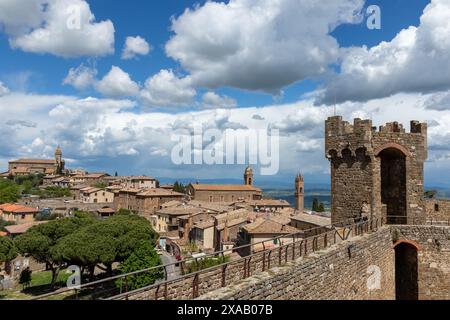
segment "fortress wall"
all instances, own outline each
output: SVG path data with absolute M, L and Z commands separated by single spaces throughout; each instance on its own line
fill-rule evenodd
M 317 253 L 298 259 L 283 266 L 273 268 L 267 272 L 263 272 L 224 288 L 203 295 L 198 299 L 221 299 L 254 300 L 277 299 L 308 300 L 343 299 L 348 300 L 353 299 L 390 300 L 395 299 L 395 279 L 394 270 L 395 266 L 393 246 L 389 227 L 383 227 L 376 232 L 341 243 Z M 376 270 L 380 271 L 379 287 L 376 288 L 376 274 Z M 354 248 L 349 256 L 349 247 Z
M 392 226 L 392 236 L 394 241 L 399 241 L 406 240 L 413 243 L 418 246 L 418 264 L 419 300 L 450 300 L 450 227 L 428 226 L 404 226 Z

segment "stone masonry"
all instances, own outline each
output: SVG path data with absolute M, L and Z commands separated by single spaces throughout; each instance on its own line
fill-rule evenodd
M 326 132 L 325 153 L 331 164 L 332 222 L 337 223 L 344 222 L 359 217 L 364 204 L 370 205 L 370 213 L 372 217 L 390 216 L 391 218 L 399 216 L 404 217 L 391 221 L 395 223 L 407 223 L 409 218 L 417 217 L 424 218 L 425 212 L 423 201 L 423 168 L 424 162 L 427 158 L 427 124 L 412 120 L 410 132 L 406 132 L 402 125 L 395 122 L 386 124 L 378 129 L 372 126 L 372 120 L 355 119 L 353 125 L 345 121 L 339 115 L 326 120 Z

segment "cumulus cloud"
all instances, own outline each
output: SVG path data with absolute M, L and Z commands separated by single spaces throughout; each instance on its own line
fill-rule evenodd
M 76 68 L 71 68 L 68 73 L 67 77 L 63 80 L 63 84 L 70 85 L 79 90 L 83 90 L 93 85 L 96 81 L 97 72 L 99 72 L 94 68 L 88 67 L 82 64 Z
M 31 128 L 36 128 L 37 126 L 37 122 L 31 122 L 33 121 L 12 119 L 5 122 L 5 124 L 9 126 L 19 126 Z
M 433 110 L 443 111 L 446 110 L 450 110 L 450 92 L 442 92 L 431 95 L 425 102 L 425 108 Z
M 186 77 L 180 78 L 175 75 L 172 70 L 167 70 L 163 69 L 157 74 L 147 79 L 143 88 L 140 93 L 140 97 L 143 104 L 150 107 L 164 107 L 185 106 L 192 102 L 196 94 L 196 90 L 192 86 L 192 82 L 190 77 Z
M 258 114 L 254 114 L 252 117 L 252 119 L 257 120 L 265 120 L 265 118 Z
M 202 97 L 202 107 L 206 109 L 225 108 L 223 109 L 230 108 L 235 108 L 237 105 L 237 101 L 227 96 L 221 96 L 213 92 L 210 91 L 205 93 Z
M 125 45 L 122 52 L 122 59 L 130 59 L 134 58 L 138 55 L 146 55 L 150 52 L 151 48 L 151 47 L 145 39 L 138 36 L 136 37 L 127 37 L 126 40 Z
M 95 86 L 98 91 L 107 97 L 116 98 L 121 98 L 135 95 L 139 93 L 139 87 L 137 83 L 132 80 L 128 74 L 118 67 L 112 66 L 111 70 L 101 80 L 97 82 Z
M 8 34 L 10 46 L 13 48 L 35 53 L 47 53 L 68 58 L 84 56 L 102 56 L 114 53 L 114 24 L 109 20 L 97 22 L 94 15 L 91 11 L 88 3 L 84 0 L 34 0 L 24 1 L 2 0 L 0 4 L 0 27 Z
M 268 92 L 278 94 L 282 87 L 304 79 L 324 74 L 330 64 L 335 62 L 339 53 L 339 46 L 336 40 L 329 34 L 338 24 L 359 22 L 360 12 L 365 0 L 339 0 L 310 3 L 310 1 L 284 0 L 273 1 L 259 0 L 232 0 L 227 3 L 207 2 L 203 5 L 188 9 L 180 16 L 172 21 L 173 36 L 166 45 L 167 54 L 179 62 L 191 74 L 193 82 L 198 86 L 213 88 L 221 86 L 228 86 L 244 89 Z
M 382 42 L 378 45 L 371 48 L 363 47 L 351 48 L 343 52 L 343 58 L 341 66 L 341 71 L 329 84 L 317 100 L 317 104 L 325 103 L 330 104 L 334 102 L 335 96 L 337 102 L 348 101 L 365 101 L 376 98 L 386 97 L 401 92 L 413 92 L 426 93 L 447 90 L 450 86 L 450 72 L 448 68 L 450 60 L 450 41 L 448 36 L 450 32 L 450 2 L 446 0 L 432 0 L 430 4 L 426 7 L 420 19 L 420 25 L 416 27 L 412 26 L 399 32 L 393 40 L 388 42 Z
M 7 94 L 11 91 L 3 84 L 4 83 L 0 81 L 0 96 L 2 96 Z

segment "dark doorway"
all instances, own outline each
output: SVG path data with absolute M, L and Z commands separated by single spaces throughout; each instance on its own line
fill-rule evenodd
M 418 271 L 417 248 L 408 243 L 400 243 L 395 248 L 395 267 L 396 289 L 396 300 L 418 300 Z
M 400 150 L 393 148 L 388 148 L 379 153 L 379 155 L 381 162 L 381 202 L 387 206 L 387 222 L 390 224 L 407 224 L 406 215 L 406 157 Z

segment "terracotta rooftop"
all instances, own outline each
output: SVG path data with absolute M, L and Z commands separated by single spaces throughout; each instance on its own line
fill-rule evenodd
M 177 196 L 181 197 L 185 195 L 184 194 L 165 189 L 157 188 L 153 188 L 151 189 L 145 189 L 137 194 L 138 196 L 147 197 L 153 197 L 151 196 L 158 197 L 173 196 Z
M 203 212 L 203 209 L 195 207 L 189 206 L 182 206 L 178 207 L 170 207 L 161 209 L 156 212 L 158 214 L 163 214 L 179 216 L 187 215 L 191 214 L 195 215 Z
M 214 220 L 206 220 L 208 221 L 203 221 L 195 223 L 194 226 L 195 228 L 202 229 L 206 229 L 214 226 Z
M 39 211 L 38 209 L 21 205 L 7 203 L 5 204 L 0 205 L 0 211 L 3 211 L 3 213 L 24 214 L 22 213 L 38 213 Z
M 23 163 L 40 164 L 44 164 L 55 165 L 56 161 L 55 160 L 39 159 L 17 159 L 19 160 L 13 160 L 8 162 L 11 163 Z
M 281 206 L 288 207 L 291 205 L 285 200 L 281 200 L 267 199 L 264 199 L 260 200 L 254 200 L 247 202 L 252 206 Z
M 208 184 L 191 184 L 194 190 L 199 191 L 250 191 L 261 192 L 261 189 L 258 188 L 250 185 L 230 185 Z
M 103 213 L 114 214 L 115 212 L 115 210 L 111 208 L 100 208 L 102 209 L 98 209 L 97 212 L 99 213 Z
M 291 220 L 295 220 L 312 224 L 318 226 L 327 226 L 331 225 L 331 218 L 329 218 L 317 215 L 311 214 L 301 213 L 297 213 L 291 217 Z
M 39 222 L 34 222 L 17 225 L 6 226 L 5 229 L 6 230 L 8 234 L 12 234 L 12 235 L 25 233 L 27 231 L 31 228 L 37 225 L 44 224 L 42 223 L 47 223 L 47 221 L 37 221 Z
M 236 219 L 230 220 L 225 223 L 220 224 L 217 226 L 217 230 L 222 230 L 225 228 L 225 224 L 228 227 L 232 227 L 238 225 L 247 223 L 248 219 L 246 218 L 238 218 Z
M 243 227 L 249 234 L 290 234 L 300 232 L 299 230 L 295 228 L 288 225 L 284 225 L 275 221 L 269 219 L 259 218 L 254 222 Z

